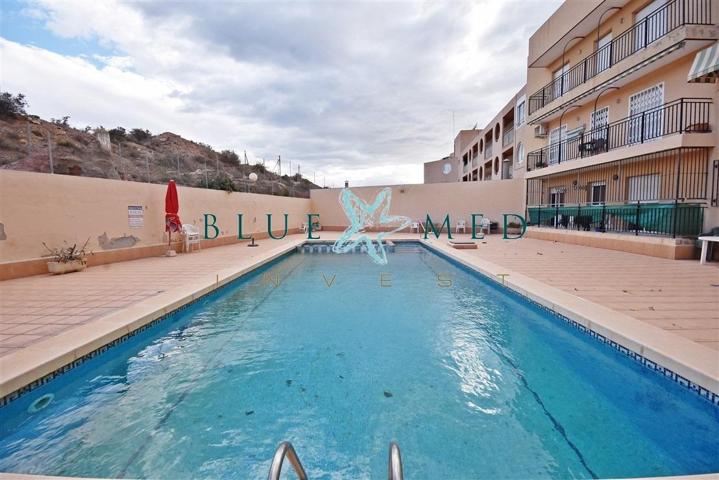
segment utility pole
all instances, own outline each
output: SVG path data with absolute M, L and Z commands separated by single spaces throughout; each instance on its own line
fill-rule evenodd
M 54 175 L 54 168 L 52 152 L 52 139 L 51 132 L 48 131 L 48 149 L 49 159 L 50 173 Z
M 205 156 L 204 161 L 205 178 L 206 182 L 206 188 L 209 188 L 208 174 L 207 165 L 207 159 Z

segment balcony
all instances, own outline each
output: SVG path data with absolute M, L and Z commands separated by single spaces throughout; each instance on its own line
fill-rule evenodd
M 484 157 L 485 159 L 489 159 L 492 155 L 493 146 L 493 142 L 491 141 L 486 141 L 484 152 Z
M 623 204 L 540 206 L 528 208 L 528 224 L 534 226 L 602 232 L 631 233 L 635 235 L 684 236 L 696 236 L 701 233 L 703 222 L 703 207 L 699 204 L 672 203 L 664 204 L 638 202 L 633 204 Z
M 502 137 L 502 144 L 503 148 L 513 144 L 514 142 L 514 129 L 512 128 L 508 128 L 510 129 L 505 130 Z
M 706 98 L 682 98 L 657 107 L 582 133 L 578 135 L 533 151 L 527 154 L 527 170 L 530 171 L 556 164 L 603 153 L 619 148 L 642 143 L 668 135 L 679 133 L 710 133 L 710 107 L 713 100 Z
M 528 106 L 530 115 L 559 98 L 623 60 L 640 51 L 649 45 L 666 36 L 671 32 L 684 25 L 711 25 L 711 0 L 672 0 L 615 38 L 608 44 L 581 60 L 565 73 L 552 81 L 530 96 Z

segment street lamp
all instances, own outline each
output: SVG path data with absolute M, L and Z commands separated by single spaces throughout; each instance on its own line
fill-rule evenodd
M 600 29 L 602 20 L 605 14 L 613 10 L 619 10 L 622 8 L 618 7 L 610 7 L 600 15 L 597 25 L 597 50 L 600 38 Z
M 561 69 L 560 90 L 560 96 L 564 94 L 564 80 L 565 74 L 564 70 L 566 49 L 567 47 L 572 41 L 577 40 L 584 39 L 584 36 L 575 36 L 570 39 L 565 43 L 562 54 L 562 61 L 560 69 Z

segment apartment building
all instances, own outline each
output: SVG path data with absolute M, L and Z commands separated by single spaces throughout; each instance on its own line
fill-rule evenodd
M 453 153 L 441 159 L 424 163 L 424 184 L 435 183 L 446 183 L 456 181 L 456 176 L 457 162 Z
M 526 126 L 526 99 L 523 87 L 495 116 L 483 129 L 461 130 L 455 139 L 454 156 L 457 162 L 456 180 L 464 182 L 498 180 L 515 178 L 523 173 L 524 154 L 525 150 L 523 145 L 517 141 L 519 131 Z
M 719 225 L 719 164 L 717 108 L 718 84 L 695 81 L 712 69 L 707 58 L 716 53 L 718 2 L 714 0 L 568 0 L 530 37 L 527 76 L 527 127 L 522 140 L 527 152 L 524 166 L 527 216 L 532 226 L 571 230 L 630 233 L 637 236 L 691 237 Z

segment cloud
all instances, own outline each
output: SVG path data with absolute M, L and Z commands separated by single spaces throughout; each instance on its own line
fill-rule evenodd
M 300 164 L 305 175 L 316 170 L 337 186 L 348 178 L 352 184 L 422 182 L 422 162 L 440 158 L 452 150 L 451 111 L 455 111 L 457 128 L 485 123 L 523 85 L 527 37 L 554 9 L 559 1 L 514 2 L 504 3 L 492 1 L 437 3 L 321 2 L 108 2 L 33 0 L 26 6 L 56 37 L 91 39 L 117 53 L 109 56 L 88 52 L 88 59 L 55 54 L 51 45 L 36 47 L 1 41 L 5 88 L 26 93 L 33 111 L 45 115 L 70 115 L 75 122 L 148 128 L 153 131 L 170 130 L 220 148 L 247 149 L 250 155 Z

